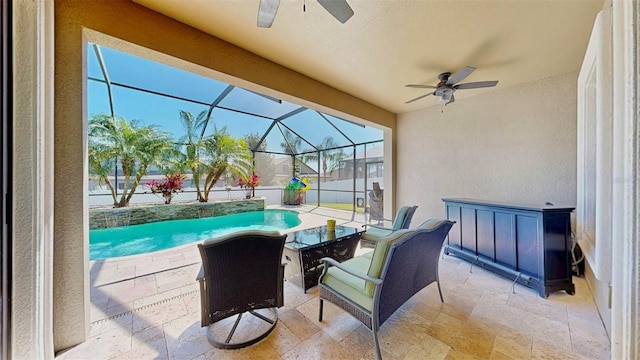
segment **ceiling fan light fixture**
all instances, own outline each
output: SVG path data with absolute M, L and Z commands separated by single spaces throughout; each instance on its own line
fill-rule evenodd
M 406 104 L 419 100 L 429 95 L 433 95 L 438 98 L 437 103 L 446 105 L 455 102 L 455 98 L 453 94 L 457 90 L 472 89 L 492 87 L 497 85 L 498 81 L 483 81 L 460 84 L 457 83 L 463 80 L 471 74 L 475 69 L 474 67 L 468 66 L 452 75 L 451 71 L 442 73 L 437 77 L 440 81 L 436 86 L 416 84 L 408 84 L 404 87 L 415 88 L 435 88 L 436 90 L 432 93 L 428 93 L 413 99 L 406 102 Z
M 440 104 L 446 104 L 450 102 L 453 94 L 453 92 L 449 90 L 450 91 L 446 91 L 449 89 L 445 89 L 445 91 L 443 91 L 440 92 L 442 93 L 437 95 L 439 95 L 437 102 Z

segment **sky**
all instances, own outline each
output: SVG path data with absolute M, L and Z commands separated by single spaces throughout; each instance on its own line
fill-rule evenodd
M 202 111 L 208 111 L 209 105 L 228 87 L 225 83 L 122 52 L 100 46 L 100 51 L 104 60 L 106 70 L 112 84 L 118 83 L 200 102 L 201 104 L 144 92 L 120 86 L 112 85 L 113 102 L 115 115 L 131 120 L 136 120 L 145 125 L 157 125 L 161 130 L 171 133 L 177 142 L 184 133 L 179 115 L 180 110 L 189 111 L 195 116 Z M 250 133 L 264 134 L 271 124 L 272 120 L 223 109 L 240 109 L 246 112 L 259 114 L 274 119 L 299 108 L 301 106 L 283 101 L 279 103 L 240 88 L 234 88 L 213 111 L 206 134 L 213 133 L 214 126 L 219 129 L 225 126 L 229 134 L 238 138 Z M 355 143 L 382 140 L 383 134 L 381 130 L 371 127 L 365 127 L 325 114 L 320 115 L 316 110 L 307 109 L 302 112 L 284 120 L 283 124 L 289 127 L 313 145 L 320 144 L 326 136 L 331 136 L 339 146 L 352 144 L 340 132 L 344 133 Z M 88 118 L 100 113 L 110 114 L 108 91 L 106 83 L 95 79 L 105 80 L 92 43 L 88 44 L 87 52 L 88 70 L 88 96 L 87 100 Z M 268 151 L 282 152 L 280 145 L 283 138 L 280 131 L 275 127 L 267 137 Z M 335 125 L 340 131 L 330 124 L 325 118 Z M 311 148 L 305 144 L 302 150 Z M 367 146 L 382 146 L 381 142 L 376 145 Z

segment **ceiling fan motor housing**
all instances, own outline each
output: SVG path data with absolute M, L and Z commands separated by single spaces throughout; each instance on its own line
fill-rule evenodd
M 452 74 L 451 72 L 443 72 L 445 73 L 441 73 L 438 77 L 439 80 L 446 82 L 448 79 Z
M 441 97 L 448 97 L 456 90 L 451 87 L 443 87 L 445 86 L 437 88 L 433 94 L 436 96 Z

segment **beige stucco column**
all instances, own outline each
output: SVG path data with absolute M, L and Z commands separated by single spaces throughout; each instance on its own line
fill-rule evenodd
M 14 359 L 45 359 L 53 357 L 52 324 L 53 182 L 53 41 L 53 2 L 41 0 L 37 1 L 14 1 L 12 14 L 13 28 L 13 107 L 12 111 L 13 123 L 12 135 L 13 141 L 13 170 L 11 174 L 12 203 L 11 306 L 10 356 Z
M 620 1 L 612 1 L 613 11 L 613 156 L 613 196 L 612 223 L 612 250 L 611 303 L 611 355 L 613 359 L 640 359 L 640 98 L 640 1 Z

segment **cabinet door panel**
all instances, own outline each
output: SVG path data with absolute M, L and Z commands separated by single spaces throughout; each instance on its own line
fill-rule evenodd
M 486 257 L 492 261 L 495 261 L 495 252 L 493 234 L 493 212 L 486 210 L 477 210 L 476 214 L 477 228 L 477 247 L 478 255 Z
M 515 216 L 511 214 L 496 212 L 494 216 L 495 226 L 495 233 L 496 261 L 515 269 L 517 265 L 516 260 L 516 252 L 515 221 Z
M 461 238 L 462 248 L 469 250 L 477 255 L 476 240 L 476 210 L 472 208 L 461 208 Z
M 458 206 L 447 206 L 447 211 L 448 219 L 456 222 L 451 229 L 448 235 L 448 244 L 453 245 L 457 247 L 462 247 L 461 238 L 461 218 L 460 214 L 461 208 Z
M 539 252 L 538 235 L 537 218 L 535 217 L 523 215 L 516 215 L 516 229 L 518 270 L 530 274 L 535 275 L 539 275 L 538 266 Z

